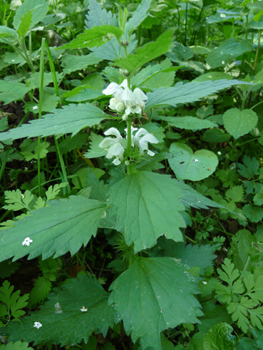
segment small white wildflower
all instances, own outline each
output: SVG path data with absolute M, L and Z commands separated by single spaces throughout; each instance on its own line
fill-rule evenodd
M 134 144 L 139 147 L 140 151 L 140 154 L 143 154 L 145 150 L 149 156 L 154 156 L 155 154 L 155 153 L 149 150 L 148 147 L 148 143 L 151 143 L 156 144 L 159 142 L 152 134 L 148 133 L 148 131 L 143 128 L 140 128 L 136 133 L 134 137 Z
M 106 156 L 107 159 L 112 159 L 110 158 L 116 157 L 116 158 L 113 162 L 114 165 L 119 165 L 123 159 L 124 148 L 122 145 L 122 141 L 123 139 L 120 133 L 116 128 L 113 127 L 104 132 L 105 135 L 111 135 L 116 136 L 116 138 L 106 137 L 99 145 L 100 148 L 106 148 L 108 152 Z
M 223 66 L 225 63 L 225 61 L 222 61 Z
M 38 106 L 32 106 L 34 107 L 31 109 L 36 110 L 38 109 Z
M 222 155 L 222 154 L 219 150 L 217 153 L 218 155 Z
M 223 14 L 220 14 L 221 19 L 222 18 L 225 18 L 226 16 L 226 15 L 222 13 Z
M 22 243 L 23 246 L 28 246 L 34 241 L 28 237 L 26 237 Z
M 199 162 L 199 160 L 198 159 L 194 159 L 194 162 Z
M 207 285 L 207 281 L 203 281 L 201 282 L 205 285 Z
M 34 326 L 32 326 L 38 329 L 42 327 L 42 324 L 39 322 L 34 322 Z
M 81 306 L 83 307 L 79 310 L 82 312 L 87 312 L 88 310 L 89 309 L 84 307 L 86 306 Z

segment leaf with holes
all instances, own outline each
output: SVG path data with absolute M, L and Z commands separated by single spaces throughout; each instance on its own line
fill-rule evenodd
M 128 335 L 131 334 L 131 338 L 134 343 L 140 338 L 140 342 L 142 349 L 151 348 L 157 350 L 162 350 L 160 338 L 160 332 L 166 329 L 176 327 L 182 323 L 195 323 L 199 322 L 196 316 L 201 316 L 200 304 L 194 296 L 198 291 L 194 277 L 188 272 L 186 266 L 177 260 L 172 258 L 138 258 L 132 266 L 118 277 L 113 283 L 110 288 L 112 292 L 109 299 L 109 303 L 113 305 L 117 312 L 117 320 L 123 320 L 125 330 Z
M 179 227 L 185 227 L 185 223 L 180 213 L 184 208 L 180 200 L 182 196 L 179 183 L 174 180 L 172 180 L 170 176 L 153 173 L 144 171 L 146 172 L 139 172 L 126 176 L 121 180 L 114 184 L 110 189 L 109 203 L 113 205 L 111 212 L 112 216 L 117 215 L 117 230 L 124 231 L 125 240 L 128 245 L 134 243 L 134 248 L 135 252 L 154 246 L 158 237 L 164 234 L 169 238 L 178 241 L 182 241 L 183 237 Z
M 170 148 L 170 152 L 173 157 L 168 160 L 171 167 L 175 174 L 179 180 L 185 180 L 198 181 L 203 179 L 211 175 L 215 171 L 218 164 L 218 159 L 216 155 L 212 152 L 207 150 L 199 150 L 194 153 L 191 148 L 184 144 L 180 143 L 173 143 Z
M 30 342 L 34 342 L 34 345 L 48 342 L 65 345 L 68 344 L 74 345 L 80 343 L 83 339 L 86 344 L 93 332 L 100 333 L 106 336 L 109 327 L 113 327 L 114 323 L 114 309 L 108 305 L 108 298 L 109 294 L 104 290 L 96 279 L 92 276 L 80 275 L 78 279 L 73 279 L 68 283 L 64 284 L 61 288 L 56 288 L 48 297 L 49 301 L 42 305 L 40 311 L 31 312 L 31 316 L 22 317 L 21 322 L 11 323 L 9 330 L 10 337 L 10 341 L 22 340 Z M 34 322 L 40 322 L 42 326 L 38 329 L 34 328 Z

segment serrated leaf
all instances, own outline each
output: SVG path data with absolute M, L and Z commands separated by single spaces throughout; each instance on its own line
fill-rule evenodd
M 94 27 L 86 30 L 82 33 L 80 34 L 74 39 L 69 43 L 57 48 L 58 50 L 61 49 L 72 49 L 70 50 L 81 48 L 89 48 L 98 47 L 105 44 L 107 41 L 111 40 L 113 36 L 120 38 L 120 37 L 123 33 L 121 29 L 117 27 L 110 25 L 103 25 L 99 27 Z
M 121 231 L 124 230 L 125 241 L 129 245 L 133 243 L 135 252 L 151 247 L 155 244 L 158 237 L 164 234 L 169 238 L 178 241 L 182 241 L 182 234 L 179 227 L 185 227 L 185 223 L 180 213 L 184 208 L 180 201 L 181 195 L 180 188 L 177 183 L 168 176 L 147 172 L 138 172 L 127 176 L 113 185 L 110 189 L 109 203 L 114 205 L 110 212 L 113 217 L 117 213 L 117 220 L 116 229 Z
M 148 15 L 148 11 L 150 7 L 151 3 L 151 0 L 143 0 L 137 7 L 135 11 L 133 12 L 132 16 L 125 25 L 125 31 L 129 34 L 135 30 L 142 22 Z
M 186 116 L 184 117 L 157 117 L 162 120 L 166 121 L 168 124 L 180 129 L 195 130 L 199 130 L 216 127 L 218 125 L 208 120 L 200 119 L 196 117 Z
M 18 338 L 30 342 L 34 341 L 34 345 L 48 342 L 65 345 L 70 343 L 72 345 L 79 344 L 83 339 L 86 344 L 93 332 L 102 332 L 105 337 L 109 327 L 113 327 L 114 309 L 108 306 L 108 293 L 106 293 L 96 279 L 91 276 L 86 276 L 80 275 L 78 279 L 72 279 L 70 283 L 65 284 L 60 288 L 56 288 L 48 297 L 49 301 L 42 306 L 40 311 L 33 312 L 30 316 L 23 317 L 21 323 L 11 324 L 9 329 L 10 333 L 10 340 L 15 342 Z M 34 322 L 40 322 L 43 326 L 38 329 L 34 328 Z M 86 313 L 81 311 L 83 307 L 87 309 Z
M 18 342 L 12 343 L 14 342 L 10 342 L 4 345 L 3 343 L 0 347 L 1 349 L 2 350 L 32 350 L 34 349 L 28 346 L 30 345 L 26 342 L 16 341 Z
M 91 133 L 91 138 L 90 149 L 84 155 L 85 158 L 95 158 L 105 156 L 107 153 L 107 151 L 99 147 L 99 144 L 103 141 L 104 137 L 100 135 L 93 133 Z
M 207 268 L 213 265 L 213 259 L 215 258 L 213 246 L 212 248 L 210 245 L 200 245 L 202 246 L 188 244 L 175 242 L 171 240 L 168 240 L 163 237 L 160 237 L 157 242 L 158 244 L 157 248 L 162 256 L 168 257 L 172 257 L 180 260 L 184 264 L 190 268 L 195 267 L 199 267 L 201 273 Z
M 88 13 L 86 16 L 85 25 L 86 23 L 87 28 L 98 27 L 96 26 L 107 25 L 111 25 L 116 26 L 117 24 L 117 20 L 116 15 L 111 12 L 112 11 L 106 11 L 104 8 L 103 10 L 100 3 L 99 3 L 95 0 L 90 0 L 89 3 L 89 8 Z
M 247 109 L 240 111 L 239 109 L 235 108 L 231 108 L 224 113 L 223 118 L 224 126 L 227 132 L 233 136 L 236 139 L 246 134 L 252 130 L 257 124 L 258 120 L 258 116 L 257 115 L 254 111 Z
M 29 29 L 32 22 L 32 15 L 34 10 L 30 10 L 32 11 L 28 11 L 22 18 L 21 21 L 17 30 L 19 37 L 25 37 Z
M 109 288 L 112 290 L 108 303 L 113 304 L 117 312 L 116 321 L 122 319 L 127 334 L 131 334 L 131 338 L 134 343 L 140 338 L 141 348 L 145 349 L 149 346 L 157 350 L 162 350 L 160 338 L 160 332 L 166 329 L 175 327 L 182 323 L 194 323 L 199 322 L 196 316 L 201 316 L 199 303 L 194 296 L 198 292 L 195 280 L 191 274 L 186 271 L 185 266 L 175 259 L 169 258 L 138 258 L 132 266 L 118 277 Z
M 114 59 L 114 65 L 128 70 L 131 76 L 141 67 L 146 63 L 164 54 L 168 51 L 172 41 L 173 30 L 168 30 L 158 38 L 155 42 L 151 42 L 143 46 L 138 48 L 136 54 L 131 54 L 128 58 Z
M 147 94 L 148 99 L 146 105 L 145 110 L 158 106 L 167 104 L 175 107 L 177 104 L 182 103 L 182 104 L 187 103 L 198 101 L 202 98 L 208 96 L 221 90 L 242 83 L 237 80 L 219 80 L 217 81 L 206 81 L 198 83 L 194 82 L 187 83 L 183 85 L 183 83 L 177 83 L 174 87 L 166 88 L 160 88 L 152 92 Z
M 9 81 L 0 80 L 0 100 L 6 104 L 16 100 L 22 99 L 29 89 L 25 84 Z
M 204 350 L 233 350 L 235 349 L 236 337 L 231 334 L 233 332 L 233 328 L 228 324 L 224 322 L 222 322 L 212 327 L 205 336 L 204 339 L 203 346 L 204 344 Z
M 36 281 L 32 290 L 31 291 L 30 296 L 28 302 L 28 307 L 31 308 L 37 305 L 46 298 L 48 294 L 51 290 L 52 285 L 50 281 L 44 277 L 42 276 L 43 277 L 38 277 Z
M 106 42 L 103 46 L 91 48 L 91 51 L 93 51 L 95 55 L 105 60 L 109 60 L 112 61 L 115 59 L 119 59 L 123 57 L 126 57 L 125 51 L 123 46 L 121 46 L 116 38 L 114 38 L 109 41 Z M 128 56 L 135 48 L 137 44 L 137 42 L 135 34 L 133 34 L 130 39 L 130 41 L 127 47 L 126 48 Z
M 3 141 L 9 139 L 16 139 L 26 137 L 46 136 L 72 133 L 73 136 L 79 132 L 82 128 L 99 124 L 104 119 L 108 117 L 103 111 L 91 104 L 87 103 L 78 105 L 72 104 L 66 106 L 62 109 L 56 109 L 53 114 L 47 114 L 41 119 L 31 121 L 30 124 L 24 124 L 20 127 L 0 134 L 0 140 Z
M 230 38 L 226 40 L 217 48 L 214 48 L 208 55 L 206 59 L 206 61 L 209 65 L 211 68 L 224 67 L 227 63 L 231 63 L 234 59 L 246 52 L 253 50 L 253 46 L 251 41 L 246 39 L 239 41 L 238 39 L 234 38 Z
M 241 202 L 243 200 L 244 190 L 242 186 L 235 186 L 227 190 L 225 194 L 227 198 L 236 203 L 237 202 Z
M 198 181 L 203 179 L 211 175 L 215 170 L 218 164 L 218 159 L 216 155 L 212 152 L 207 150 L 199 150 L 194 153 L 191 148 L 184 144 L 180 143 L 173 143 L 170 148 L 170 152 L 172 156 L 168 161 L 173 171 L 179 180 L 183 180 L 187 179 L 193 181 Z
M 34 26 L 39 22 L 45 17 L 48 10 L 48 1 L 42 0 L 27 0 L 15 11 L 15 15 L 13 21 L 13 25 L 15 29 L 18 29 L 22 20 L 23 20 L 24 15 L 33 10 L 32 16 L 32 20 L 30 26 L 31 29 Z
M 92 235 L 95 236 L 101 216 L 106 209 L 106 204 L 93 200 L 87 199 L 81 196 L 72 196 L 68 199 L 62 199 L 49 202 L 47 207 L 36 210 L 22 220 L 14 222 L 15 227 L 9 229 L 2 232 L 0 236 L 1 249 L 0 254 L 0 261 L 5 260 L 13 256 L 15 260 L 29 254 L 29 260 L 40 255 L 45 259 L 55 254 L 54 258 L 64 254 L 69 251 L 72 255 L 76 253 L 82 245 L 86 245 L 90 239 Z M 22 246 L 22 243 L 27 236 L 34 241 L 28 246 Z
M 239 167 L 238 173 L 244 177 L 247 178 L 252 178 L 256 175 L 258 174 L 259 167 L 259 163 L 257 159 L 255 157 L 251 158 L 246 155 L 245 155 L 243 159 L 243 163 L 245 164 L 238 163 L 238 169 Z
M 56 184 L 53 186 L 49 186 L 49 187 L 45 194 L 47 199 L 46 198 L 47 202 L 56 198 L 56 197 L 59 193 L 61 188 L 63 188 L 67 186 L 69 184 L 65 182 L 64 183 Z
M 94 65 L 99 63 L 102 59 L 96 56 L 94 55 L 96 54 L 91 53 L 91 54 L 79 56 L 73 55 L 65 55 L 62 57 L 62 61 L 63 73 L 65 74 L 69 74 L 75 71 L 85 69 L 90 65 Z
M 257 192 L 253 199 L 254 204 L 259 206 L 263 205 L 263 187 L 261 187 L 258 193 Z
M 252 222 L 254 222 L 256 223 L 262 220 L 263 218 L 263 210 L 261 207 L 252 205 L 253 204 L 246 204 L 243 208 L 243 212 L 246 217 Z
M 9 277 L 17 271 L 20 265 L 21 264 L 17 262 L 13 262 L 13 263 L 9 260 L 7 260 L 0 263 L 0 277 L 1 279 L 5 279 L 5 278 Z

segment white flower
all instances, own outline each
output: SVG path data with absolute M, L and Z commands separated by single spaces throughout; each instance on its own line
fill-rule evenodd
M 38 106 L 32 106 L 34 107 L 31 109 L 36 110 L 38 109 Z
M 106 89 L 101 92 L 106 95 L 112 95 L 114 96 L 110 101 L 109 107 L 114 110 L 120 113 L 125 110 L 125 114 L 127 117 L 130 113 L 134 113 L 138 114 L 141 113 L 145 106 L 145 102 L 147 101 L 147 96 L 143 93 L 141 89 L 137 88 L 133 91 L 128 88 L 128 83 L 126 78 L 120 86 L 116 83 L 110 83 Z
M 39 322 L 34 322 L 34 326 L 32 326 L 38 329 L 42 327 L 42 324 Z
M 26 237 L 22 243 L 23 246 L 28 246 L 34 241 L 28 237 Z
M 154 156 L 156 154 L 148 149 L 148 144 L 149 142 L 155 144 L 156 144 L 159 142 L 152 134 L 148 133 L 148 131 L 143 128 L 140 128 L 136 133 L 134 137 L 134 143 L 138 148 L 139 146 L 140 154 L 143 154 L 146 149 L 148 155 L 150 156 Z
M 100 148 L 106 148 L 108 152 L 106 156 L 107 159 L 112 159 L 110 158 L 116 157 L 116 158 L 113 162 L 114 165 L 119 165 L 123 159 L 124 148 L 122 145 L 122 141 L 123 139 L 120 133 L 116 128 L 113 127 L 104 132 L 105 135 L 113 135 L 117 137 L 115 138 L 108 137 L 103 140 L 99 145 Z
M 88 310 L 89 309 L 85 308 L 85 306 L 81 306 L 83 307 L 79 310 L 82 312 L 87 312 Z

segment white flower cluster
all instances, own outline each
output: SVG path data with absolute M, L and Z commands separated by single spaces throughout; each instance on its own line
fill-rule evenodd
M 145 106 L 145 102 L 147 101 L 147 97 L 141 89 L 137 88 L 133 91 L 128 88 L 128 83 L 126 78 L 119 86 L 117 83 L 110 83 L 106 89 L 101 92 L 106 95 L 113 95 L 114 97 L 110 99 L 109 107 L 113 110 L 117 111 L 118 113 L 122 113 L 125 111 L 123 118 L 126 119 L 129 114 L 133 113 L 140 114 Z
M 114 165 L 119 165 L 123 159 L 123 155 L 125 151 L 123 144 L 123 139 L 120 133 L 116 128 L 113 127 L 104 132 L 105 135 L 111 135 L 116 136 L 116 138 L 106 137 L 99 145 L 100 148 L 105 148 L 108 152 L 106 156 L 107 159 L 112 159 L 110 158 L 116 157 L 113 162 Z M 141 155 L 146 151 L 149 156 L 153 156 L 156 154 L 148 149 L 148 143 L 152 143 L 155 144 L 159 141 L 151 134 L 143 128 L 139 129 L 132 127 L 132 147 L 137 147 Z M 135 130 L 139 130 L 134 135 L 133 134 Z M 127 129 L 125 129 L 125 130 L 127 134 Z

